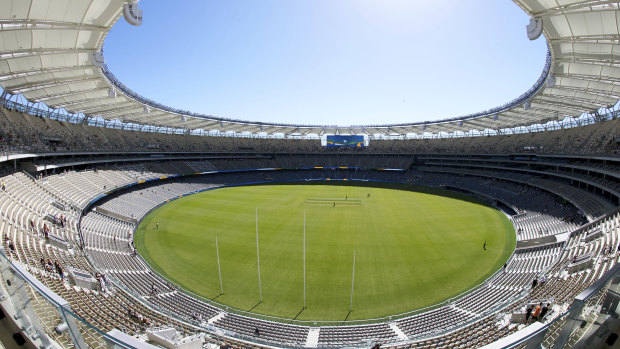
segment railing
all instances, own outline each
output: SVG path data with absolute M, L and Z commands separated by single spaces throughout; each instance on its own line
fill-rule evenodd
M 23 267 L 19 263 L 11 261 L 0 247 L 0 276 L 2 280 L 0 290 L 0 300 L 11 317 L 16 320 L 29 340 L 42 347 L 48 346 L 85 348 L 110 342 L 125 348 L 136 348 L 132 343 L 125 343 L 110 335 L 103 332 L 74 313 L 67 302 L 42 284 Z M 620 273 L 620 265 L 616 265 L 591 286 L 575 298 L 575 302 L 564 312 L 538 330 L 507 345 L 503 348 L 513 348 L 529 341 L 537 341 L 561 347 L 576 342 L 583 333 L 575 330 L 581 322 L 571 322 L 587 308 L 591 309 L 592 305 L 599 304 L 605 295 L 611 283 Z M 212 334 L 213 337 L 230 337 L 250 343 L 261 343 L 257 338 L 225 330 L 212 326 L 203 326 L 203 330 Z M 440 337 L 455 329 L 429 333 L 404 341 L 397 341 L 385 344 L 398 345 L 426 339 Z M 481 315 L 485 317 L 496 313 L 506 305 L 517 301 L 520 297 L 515 297 L 488 309 Z M 279 345 L 287 347 L 302 347 L 298 344 L 263 342 L 268 345 Z M 367 345 L 366 341 L 359 343 L 349 343 L 348 346 Z M 55 319 L 50 316 L 50 309 L 56 309 Z M 463 327 L 474 322 L 473 320 L 459 325 Z M 45 320 L 41 317 L 45 314 Z
M 95 346 L 103 346 L 107 343 L 112 343 L 124 348 L 136 348 L 129 343 L 125 343 L 112 336 L 108 335 L 73 312 L 68 302 L 56 294 L 30 274 L 25 267 L 18 263 L 10 260 L 1 246 L 0 248 L 0 277 L 1 281 L 0 292 L 0 300 L 5 310 L 21 329 L 21 333 L 36 346 L 41 348 L 62 347 L 74 347 L 80 349 L 84 349 Z
M 527 342 L 533 347 L 544 347 L 556 349 L 563 348 L 568 345 L 573 346 L 585 333 L 582 331 L 576 331 L 577 327 L 582 327 L 584 321 L 576 321 L 579 316 L 583 313 L 585 309 L 592 310 L 592 306 L 598 303 L 607 292 L 614 279 L 620 275 L 620 264 L 616 264 L 591 286 L 578 295 L 567 309 L 543 327 L 532 333 L 502 347 L 503 348 L 515 348 Z

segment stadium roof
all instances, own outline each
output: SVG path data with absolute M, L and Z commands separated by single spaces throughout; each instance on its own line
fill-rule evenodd
M 596 0 L 583 1 L 565 0 L 514 0 L 532 19 L 524 34 L 535 40 L 541 33 L 547 41 L 549 50 L 545 67 L 539 78 L 527 92 L 502 106 L 478 113 L 449 119 L 400 124 L 344 126 L 280 124 L 229 119 L 193 113 L 165 106 L 140 96 L 118 81 L 105 65 L 102 54 L 104 39 L 111 28 L 122 15 L 132 24 L 140 25 L 142 15 L 136 2 L 121 0 L 0 0 L 0 84 L 7 93 L 23 96 L 32 102 L 42 102 L 48 106 L 103 119 L 173 128 L 215 130 L 220 132 L 282 134 L 367 134 L 400 135 L 511 128 L 549 122 L 613 107 L 620 98 L 620 13 L 618 1 Z

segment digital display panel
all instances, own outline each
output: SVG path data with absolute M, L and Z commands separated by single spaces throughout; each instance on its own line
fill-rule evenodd
M 362 135 L 327 135 L 326 140 L 326 147 L 364 147 L 365 143 L 364 136 Z

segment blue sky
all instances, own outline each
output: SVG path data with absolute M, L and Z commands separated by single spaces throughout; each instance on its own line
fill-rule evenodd
M 432 1 L 400 0 L 185 0 L 181 1 L 140 1 L 144 22 L 140 27 L 129 26 L 122 17 L 109 33 L 105 45 L 105 58 L 112 72 L 129 87 L 144 96 L 170 106 L 201 113 L 229 118 L 282 123 L 348 125 L 395 123 L 443 119 L 485 110 L 510 101 L 533 85 L 544 67 L 546 48 L 545 40 L 528 41 L 525 28 L 529 18 L 511 0 L 436 0 Z

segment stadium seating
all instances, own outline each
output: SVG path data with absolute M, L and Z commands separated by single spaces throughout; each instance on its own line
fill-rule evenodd
M 283 153 L 290 152 L 307 154 L 326 152 L 316 140 L 290 139 L 285 140 L 252 138 L 207 137 L 183 135 L 172 135 L 101 128 L 41 118 L 15 110 L 1 108 L 0 115 L 2 146 L 1 150 L 7 153 L 22 152 L 87 152 L 93 150 L 111 152 L 133 151 L 152 152 L 157 151 L 212 152 Z M 535 149 L 537 154 L 564 154 L 568 148 L 571 155 L 612 156 L 620 154 L 620 149 L 615 137 L 620 129 L 617 119 L 585 126 L 551 131 L 498 136 L 473 137 L 464 142 L 462 138 L 377 140 L 370 143 L 368 148 L 364 149 L 364 153 L 390 154 L 407 153 L 474 153 L 483 154 L 530 153 Z M 384 167 L 379 156 L 372 166 Z M 325 166 L 330 166 L 330 162 L 324 162 Z
M 6 152 L 37 152 L 53 150 L 53 154 L 28 157 L 25 168 L 41 168 L 31 173 L 19 171 L 8 161 L 0 168 L 0 178 L 8 187 L 0 194 L 0 230 L 6 251 L 10 239 L 16 248 L 10 259 L 19 262 L 48 287 L 69 301 L 77 314 L 102 330 L 118 329 L 142 337 L 147 327 L 167 324 L 188 335 L 211 329 L 210 343 L 222 344 L 262 343 L 266 345 L 303 346 L 314 335 L 317 346 L 354 346 L 379 342 L 399 346 L 451 348 L 483 345 L 517 331 L 524 325 L 504 321 L 509 314 L 521 312 L 526 304 L 543 299 L 552 301 L 559 310 L 568 306 L 575 296 L 598 279 L 618 261 L 620 237 L 620 215 L 617 211 L 620 163 L 613 156 L 618 152 L 612 141 L 618 120 L 583 127 L 535 134 L 458 139 L 379 141 L 363 152 L 328 152 L 307 140 L 276 141 L 265 139 L 230 140 L 141 133 L 92 127 L 39 118 L 0 107 L 1 145 Z M 436 187 L 465 192 L 505 211 L 516 227 L 518 246 L 506 266 L 480 285 L 455 298 L 421 311 L 367 324 L 313 326 L 267 321 L 224 309 L 207 300 L 194 297 L 161 277 L 134 253 L 132 235 L 138 221 L 153 208 L 178 196 L 216 187 L 260 181 L 302 180 L 322 178 L 392 181 Z M 67 278 L 61 280 L 46 261 L 57 261 L 61 266 L 77 268 L 96 277 L 100 285 L 93 290 L 70 284 Z M 82 327 L 82 334 L 91 347 L 105 346 L 90 327 Z M 510 153 L 531 145 L 539 146 L 535 159 L 524 153 L 516 157 Z M 51 311 L 44 301 L 36 302 L 41 320 Z M 565 149 L 567 136 L 573 146 L 570 155 L 556 155 Z M 53 337 L 60 343 L 70 343 L 65 333 Z M 106 152 L 65 153 L 95 148 Z M 140 150 L 148 153 L 113 153 L 127 150 Z M 532 279 L 545 280 L 532 290 Z M 561 311 L 557 311 L 544 321 L 552 321 Z M 57 237 L 60 243 L 52 243 L 50 236 Z M 487 149 L 493 149 L 500 154 L 488 154 Z M 284 170 L 252 171 L 267 168 Z M 381 171 L 382 167 L 401 171 Z M 51 333 L 54 324 L 46 324 Z M 459 148 L 459 156 L 451 155 Z

